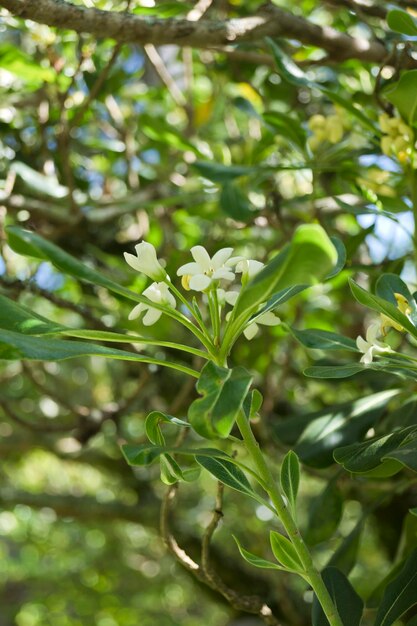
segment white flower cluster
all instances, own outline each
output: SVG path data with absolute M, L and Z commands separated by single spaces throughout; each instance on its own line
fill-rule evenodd
M 263 263 L 255 260 L 249 260 L 241 256 L 232 256 L 233 248 L 224 248 L 219 250 L 211 257 L 203 246 L 198 246 L 191 247 L 191 254 L 194 260 L 181 266 L 177 271 L 177 275 L 181 278 L 181 284 L 186 291 L 191 290 L 207 294 L 215 294 L 218 307 L 223 308 L 226 304 L 234 306 L 239 296 L 239 291 L 235 289 L 226 290 L 219 285 L 223 283 L 232 283 L 236 278 L 236 274 L 241 274 L 241 281 L 242 287 L 264 267 Z M 154 246 L 146 241 L 135 246 L 136 256 L 129 253 L 124 254 L 126 262 L 134 269 L 155 281 L 141 294 L 149 300 L 149 304 L 141 303 L 134 307 L 129 316 L 131 320 L 137 318 L 144 312 L 143 325 L 151 325 L 158 321 L 163 310 L 152 307 L 152 303 L 171 308 L 176 308 L 176 299 L 170 290 L 177 291 L 173 285 L 170 278 L 158 259 Z M 259 316 L 256 321 L 249 324 L 243 331 L 246 338 L 251 339 L 258 333 L 258 324 L 273 326 L 280 323 L 280 319 L 273 312 L 267 312 Z M 226 319 L 232 314 L 229 312 Z
M 400 332 L 404 332 L 405 330 L 402 325 L 381 312 L 379 322 L 375 322 L 370 325 L 366 332 L 366 340 L 359 336 L 357 337 L 356 342 L 357 348 L 364 354 L 359 361 L 367 365 L 371 364 L 374 356 L 383 353 L 392 352 L 391 347 L 383 341 L 379 341 L 378 337 L 384 337 L 387 333 L 387 329 L 392 328 Z M 407 299 L 400 293 L 393 293 L 397 302 L 397 307 L 400 312 L 407 317 L 411 314 L 411 308 Z

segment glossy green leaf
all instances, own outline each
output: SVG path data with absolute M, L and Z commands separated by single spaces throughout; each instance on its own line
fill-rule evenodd
M 417 472 L 417 427 L 412 426 L 385 436 L 368 440 L 362 443 L 357 443 L 337 449 L 334 454 L 335 460 L 344 467 L 347 471 L 377 477 L 384 477 L 393 475 L 399 472 L 404 465 Z
M 226 458 L 216 458 L 197 454 L 195 458 L 198 463 L 223 484 L 249 496 L 256 497 L 256 495 L 242 470 Z
M 300 480 L 300 467 L 299 460 L 295 452 L 290 450 L 283 459 L 280 476 L 280 481 L 282 490 L 285 495 L 294 514 L 296 509 L 296 501 Z
M 317 432 L 326 427 L 338 428 L 349 422 L 357 424 L 361 428 L 353 433 L 353 441 L 357 440 L 361 432 L 366 432 L 376 421 L 389 400 L 399 393 L 399 389 L 381 392 L 352 401 L 333 405 L 322 410 L 291 417 L 274 424 L 274 432 L 282 442 L 290 446 L 294 445 L 308 427 L 313 429 L 311 436 L 313 440 Z
M 352 403 L 347 403 L 328 408 L 321 412 L 310 415 L 310 420 L 298 441 L 295 450 L 303 463 L 315 467 L 326 467 L 333 463 L 333 453 L 335 449 L 352 442 L 357 442 L 380 417 L 385 410 L 387 404 L 394 396 L 398 394 L 398 390 L 388 390 L 358 400 Z
M 322 573 L 323 580 L 337 609 L 342 622 L 344 626 L 359 626 L 362 617 L 363 609 L 363 601 L 354 589 L 345 575 L 335 567 L 326 567 Z M 314 595 L 312 610 L 312 626 L 329 626 L 329 623 L 320 604 Z
M 255 389 L 249 392 L 246 397 L 243 404 L 243 409 L 248 419 L 252 419 L 256 417 L 262 405 L 263 397 L 259 390 Z
M 417 119 L 417 70 L 410 70 L 403 72 L 398 82 L 386 90 L 384 94 L 387 100 L 395 106 L 400 114 L 410 125 L 414 125 Z
M 350 364 L 338 365 L 312 366 L 307 368 L 303 372 L 305 376 L 309 377 L 327 379 L 337 379 L 350 377 L 362 371 L 369 369 L 369 366 L 366 366 L 359 363 L 348 363 Z
M 393 303 L 397 307 L 397 302 L 395 294 L 401 294 L 406 299 L 411 310 L 409 316 L 413 324 L 417 325 L 417 304 L 407 286 L 397 274 L 384 274 L 377 280 L 376 287 L 376 294 L 380 297 Z
M 15 302 L 0 294 L 0 328 L 28 335 L 55 334 L 67 328 L 63 325 L 52 322 L 28 308 Z
M 141 356 L 136 353 L 106 347 L 90 343 L 57 339 L 45 339 L 41 337 L 37 337 L 0 329 L 0 359 L 13 360 L 25 360 L 56 361 L 79 357 L 94 356 L 158 365 L 162 364 L 167 367 L 177 369 L 197 378 L 199 373 L 183 365 L 166 361 L 162 363 L 156 358 Z
M 148 303 L 147 299 L 121 286 L 97 271 L 81 262 L 54 244 L 50 242 L 33 232 L 15 226 L 11 226 L 6 229 L 8 236 L 8 242 L 11 248 L 16 252 L 25 256 L 32 256 L 36 258 L 49 261 L 56 267 L 64 273 L 86 282 L 103 287 L 126 298 L 139 302 L 143 302 Z M 158 308 L 158 303 L 154 308 Z
M 147 443 L 145 444 L 126 444 L 121 447 L 123 453 L 128 464 L 134 466 L 142 466 L 151 464 L 162 454 L 168 453 L 189 456 L 197 456 L 201 457 L 206 456 L 216 458 L 228 458 L 228 455 L 220 450 L 213 448 L 191 448 L 171 446 L 159 446 Z
M 347 254 L 345 246 L 342 240 L 338 237 L 332 236 L 331 240 L 337 252 L 337 260 L 335 266 L 325 278 L 328 279 L 332 278 L 338 275 L 342 270 L 346 264 Z
M 271 530 L 270 535 L 270 540 L 272 552 L 279 563 L 287 569 L 293 571 L 300 572 L 304 571 L 304 569 L 297 552 L 294 546 L 288 538 L 277 532 Z
M 256 213 L 256 211 L 252 210 L 250 202 L 241 189 L 234 182 L 227 182 L 223 184 L 220 196 L 220 206 L 224 213 L 229 216 L 238 221 L 242 221 L 244 222 L 252 218 Z
M 192 165 L 201 175 L 210 180 L 217 183 L 224 184 L 242 176 L 247 176 L 256 172 L 259 168 L 248 166 L 228 166 L 221 164 L 211 162 L 197 161 Z
M 309 284 L 324 277 L 334 266 L 337 260 L 337 252 L 331 241 L 323 229 L 317 224 L 298 226 L 291 242 L 278 254 L 241 290 L 240 295 L 234 308 L 231 320 L 248 319 L 251 313 L 257 310 L 260 304 L 266 301 L 277 292 L 286 288 L 305 283 Z
M 314 545 L 321 543 L 330 539 L 338 527 L 342 515 L 343 503 L 343 499 L 335 481 L 330 481 L 320 494 L 313 499 L 310 504 L 306 530 L 303 534 L 307 544 Z
M 270 569 L 281 570 L 285 569 L 274 563 L 257 556 L 243 548 L 240 542 L 236 536 L 233 536 L 238 548 L 241 555 L 246 562 L 253 566 L 265 569 Z
M 251 375 L 242 367 L 230 369 L 220 367 L 209 361 L 202 370 L 197 385 L 197 390 L 203 397 L 196 400 L 191 404 L 188 414 L 189 422 L 198 434 L 206 438 L 228 437 L 238 414 L 242 409 L 244 401 L 248 393 L 252 380 Z
M 303 291 L 309 287 L 309 285 L 295 285 L 283 289 L 276 293 L 270 298 L 266 304 L 252 319 L 256 321 L 256 318 L 264 313 L 275 309 L 286 302 L 299 293 Z
M 294 336 L 301 344 L 310 349 L 333 350 L 347 350 L 353 352 L 358 352 L 358 349 L 354 340 L 348 337 L 345 337 L 336 333 L 319 329 L 308 329 L 300 330 L 293 328 L 289 329 Z
M 365 290 L 353 281 L 349 281 L 352 292 L 357 301 L 373 310 L 386 315 L 398 323 L 415 337 L 417 337 L 417 329 L 408 318 L 407 316 L 400 312 L 400 311 L 395 304 Z
M 389 626 L 398 620 L 404 613 L 417 604 L 417 549 L 415 549 L 408 558 L 404 566 L 398 575 L 393 581 L 389 583 L 384 593 L 375 621 L 375 626 Z
M 396 32 L 410 36 L 417 36 L 417 21 L 408 12 L 397 9 L 393 9 L 388 12 L 387 19 L 387 23 L 390 29 Z
M 178 426 L 187 427 L 191 426 L 187 422 L 159 411 L 152 411 L 147 417 L 145 421 L 145 432 L 150 442 L 156 445 L 165 445 L 165 440 L 162 434 L 160 426 L 161 423 L 169 423 Z

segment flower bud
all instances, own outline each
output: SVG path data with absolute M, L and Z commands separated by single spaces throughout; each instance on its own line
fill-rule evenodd
M 129 253 L 124 253 L 125 260 L 132 268 L 144 274 L 156 282 L 165 280 L 167 274 L 164 268 L 160 264 L 157 258 L 156 251 L 153 245 L 145 241 L 135 246 L 136 256 Z

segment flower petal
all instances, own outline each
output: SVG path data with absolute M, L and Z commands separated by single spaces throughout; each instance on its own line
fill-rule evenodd
M 265 313 L 259 316 L 256 320 L 258 324 L 262 324 L 268 326 L 273 326 L 278 325 L 281 323 L 281 319 L 273 313 L 271 312 L 265 312 Z
M 243 332 L 244 336 L 249 340 L 251 340 L 257 333 L 259 329 L 259 328 L 257 324 L 253 322 L 253 323 L 248 326 Z
M 230 270 L 224 267 L 223 268 L 219 268 L 214 271 L 212 275 L 213 280 L 214 279 L 221 279 L 233 281 L 235 277 L 234 273 Z
M 191 248 L 191 253 L 196 263 L 200 265 L 200 272 L 201 268 L 205 271 L 209 271 L 211 267 L 211 260 L 209 255 L 206 249 L 202 246 L 195 246 Z
M 190 289 L 197 291 L 203 291 L 208 288 L 211 283 L 211 278 L 207 276 L 204 274 L 197 274 L 199 275 L 192 276 L 189 282 Z
M 200 264 L 194 262 L 190 262 L 181 266 L 177 271 L 177 275 L 179 276 L 188 275 L 193 275 L 201 273 L 203 273 L 203 269 L 200 265 Z
M 219 250 L 214 254 L 214 255 L 211 260 L 211 265 L 214 270 L 215 270 L 223 266 L 232 254 L 233 252 L 233 248 L 224 248 Z
M 142 303 L 140 303 L 134 307 L 130 313 L 128 317 L 129 320 L 132 320 L 138 318 L 144 310 L 148 309 L 147 308 L 146 304 Z
M 225 262 L 225 266 L 228 267 L 233 267 L 238 263 L 246 260 L 245 257 L 241 256 L 235 256 L 230 258 Z
M 124 252 L 124 257 L 126 261 L 131 267 L 137 271 L 142 272 L 142 267 L 136 255 Z
M 358 349 L 362 352 L 364 353 L 369 349 L 370 345 L 367 341 L 366 341 L 360 336 L 358 336 L 356 340 L 356 344 Z
M 239 296 L 239 292 L 237 291 L 227 291 L 229 292 L 225 292 L 225 296 L 224 297 L 226 302 L 231 305 L 234 306 Z
M 148 311 L 147 311 L 142 320 L 144 325 L 149 326 L 157 322 L 161 316 L 162 312 L 158 310 L 151 307 L 149 307 Z

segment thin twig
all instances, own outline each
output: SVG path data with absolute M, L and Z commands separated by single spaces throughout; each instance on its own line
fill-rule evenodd
M 170 529 L 170 513 L 174 505 L 178 489 L 178 485 L 176 484 L 169 487 L 163 500 L 161 508 L 160 523 L 161 536 L 167 548 L 170 552 L 182 566 L 190 572 L 199 580 L 212 589 L 219 593 L 237 610 L 252 614 L 258 615 L 268 626 L 282 626 L 282 623 L 273 614 L 270 608 L 261 599 L 256 596 L 245 596 L 227 587 L 214 571 L 210 569 L 210 575 L 207 575 L 206 570 L 197 563 L 180 547 Z M 206 543 L 207 562 L 208 560 L 208 549 L 211 538 L 218 524 L 217 517 L 220 514 L 215 512 L 214 516 L 206 532 L 204 540 Z M 219 503 L 221 507 L 222 491 L 218 491 L 218 498 L 216 501 L 216 510 Z

